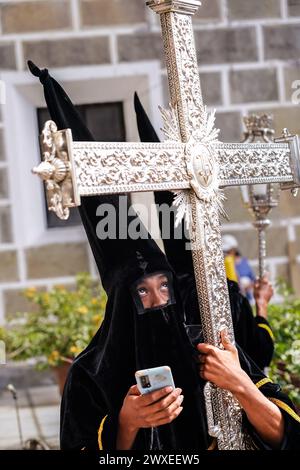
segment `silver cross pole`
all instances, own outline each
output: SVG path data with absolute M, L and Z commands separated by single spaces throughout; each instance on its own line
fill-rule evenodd
M 68 218 L 69 208 L 80 204 L 80 197 L 98 194 L 161 190 L 176 191 L 178 212 L 186 215 L 189 224 L 195 276 L 205 341 L 216 346 L 220 346 L 220 332 L 224 326 L 228 328 L 230 338 L 234 338 L 221 241 L 219 215 L 222 198 L 221 187 L 230 186 L 277 182 L 291 189 L 300 185 L 300 165 L 298 136 L 286 136 L 278 143 L 234 144 L 222 144 L 217 139 L 218 132 L 214 127 L 214 115 L 209 115 L 202 101 L 191 18 L 201 4 L 195 0 L 148 0 L 147 5 L 160 15 L 171 97 L 170 110 L 162 110 L 167 140 L 162 143 L 129 143 L 73 142 L 70 130 L 57 131 L 54 121 L 47 122 L 43 134 L 43 162 L 33 171 L 45 179 L 49 209 L 55 211 L 60 218 Z M 251 442 L 242 429 L 242 414 L 240 406 L 231 394 L 208 383 L 205 389 L 209 433 L 217 438 L 219 450 L 244 449 L 251 447 Z

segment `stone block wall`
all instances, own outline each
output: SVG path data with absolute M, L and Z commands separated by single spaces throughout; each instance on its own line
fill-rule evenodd
M 271 112 L 274 116 L 277 135 L 286 126 L 292 132 L 300 132 L 300 105 L 292 102 L 293 83 L 300 78 L 300 0 L 202 0 L 203 4 L 194 18 L 194 28 L 200 74 L 205 102 L 209 107 L 217 109 L 217 126 L 221 129 L 220 138 L 225 141 L 240 141 L 243 135 L 242 116 L 250 112 Z M 26 62 L 29 58 L 42 67 L 61 68 L 77 66 L 123 65 L 155 60 L 160 61 L 161 79 L 166 104 L 168 100 L 168 91 L 158 18 L 145 7 L 145 0 L 15 0 L 11 1 L 0 1 L 0 71 L 14 71 L 21 74 L 26 68 Z M 75 272 L 93 269 L 85 240 L 77 243 L 62 239 L 60 244 L 26 247 L 16 243 L 17 222 L 13 222 L 14 207 L 12 201 L 13 188 L 8 184 L 8 174 L 14 171 L 8 158 L 9 146 L 3 144 L 6 130 L 5 125 L 1 120 L 2 111 L 0 106 L 0 323 L 6 313 L 27 308 L 19 292 L 25 287 L 36 285 L 40 288 L 48 288 L 54 283 L 63 279 L 72 284 Z M 272 226 L 268 233 L 268 254 L 269 268 L 273 279 L 280 275 L 291 275 L 289 267 L 289 243 L 296 242 L 298 261 L 300 256 L 300 201 L 285 193 L 281 197 L 280 207 L 272 212 Z M 239 241 L 243 254 L 249 257 L 254 267 L 257 263 L 256 235 L 251 223 L 251 217 L 242 206 L 238 189 L 226 190 L 227 199 L 225 207 L 230 216 L 230 221 L 224 221 L 224 231 L 234 234 Z M 292 279 L 296 288 L 300 278 L 294 269 Z

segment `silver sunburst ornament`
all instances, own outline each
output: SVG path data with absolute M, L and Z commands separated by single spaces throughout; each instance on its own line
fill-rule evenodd
M 203 122 L 190 138 L 185 147 L 185 151 L 187 171 L 190 180 L 190 184 L 199 199 L 208 202 L 214 200 L 223 216 L 228 217 L 223 208 L 224 194 L 219 188 L 219 166 L 218 161 L 215 155 L 215 145 L 219 143 L 218 138 L 220 130 L 215 128 L 215 109 L 210 113 L 207 112 L 207 107 L 203 106 Z M 178 120 L 178 110 L 169 103 L 169 108 L 165 109 L 159 106 L 164 125 L 162 129 L 167 141 L 174 142 L 181 142 L 181 138 Z M 175 196 L 173 205 L 177 208 L 175 222 L 176 228 L 184 218 L 186 225 L 189 229 L 192 218 L 190 203 L 190 190 L 181 190 L 173 191 Z

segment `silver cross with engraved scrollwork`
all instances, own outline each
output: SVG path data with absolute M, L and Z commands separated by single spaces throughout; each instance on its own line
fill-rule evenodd
M 49 209 L 55 211 L 60 218 L 68 218 L 69 208 L 80 204 L 80 197 L 98 194 L 161 190 L 170 190 L 176 193 L 175 201 L 181 214 L 185 214 L 189 223 L 194 269 L 205 341 L 216 346 L 220 346 L 220 329 L 227 327 L 232 341 L 234 338 L 221 241 L 219 215 L 222 198 L 221 187 L 276 182 L 287 188 L 300 186 L 300 163 L 298 137 L 286 135 L 276 143 L 241 143 L 223 144 L 217 140 L 218 132 L 214 127 L 214 114 L 209 114 L 203 104 L 197 64 L 191 18 L 201 4 L 196 0 L 148 0 L 147 5 L 160 15 L 171 98 L 170 109 L 162 111 L 166 141 L 162 143 L 129 143 L 73 142 L 70 130 L 57 131 L 55 123 L 48 121 L 43 132 L 44 161 L 33 171 L 45 179 Z M 208 384 L 205 389 L 209 433 L 217 438 L 218 448 L 229 450 L 251 448 L 251 440 L 242 430 L 242 413 L 239 404 L 229 392 Z

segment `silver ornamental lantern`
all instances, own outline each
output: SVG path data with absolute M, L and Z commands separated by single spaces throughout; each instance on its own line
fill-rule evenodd
M 258 184 L 245 186 L 241 186 L 241 192 L 244 205 L 249 211 L 254 218 L 253 225 L 257 229 L 258 239 L 259 279 L 263 277 L 266 271 L 266 230 L 271 223 L 268 217 L 269 212 L 279 204 L 279 184 L 272 183 L 266 184 Z M 244 123 L 246 127 L 246 131 L 244 134 L 244 143 L 262 143 L 260 142 L 270 143 L 274 141 L 273 116 L 265 114 L 260 116 L 252 114 L 244 118 Z

